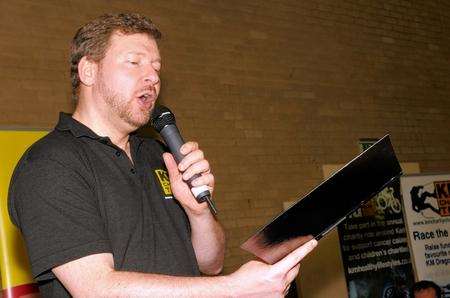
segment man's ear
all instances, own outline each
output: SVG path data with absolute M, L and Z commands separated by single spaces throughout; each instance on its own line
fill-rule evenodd
M 79 62 L 78 67 L 78 73 L 81 83 L 87 86 L 91 86 L 95 83 L 97 76 L 98 68 L 98 64 L 94 61 L 89 59 L 85 56 L 84 55 Z

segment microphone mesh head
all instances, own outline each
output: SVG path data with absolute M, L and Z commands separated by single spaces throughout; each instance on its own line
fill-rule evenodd
M 175 125 L 175 122 L 176 123 L 174 114 L 166 107 L 161 105 L 157 105 L 154 109 L 151 116 L 151 124 L 155 130 L 159 133 L 165 126 L 170 125 Z

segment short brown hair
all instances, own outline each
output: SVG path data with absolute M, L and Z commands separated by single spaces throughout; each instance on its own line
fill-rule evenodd
M 156 40 L 161 38 L 160 32 L 150 19 L 135 13 L 123 13 L 119 14 L 105 14 L 89 22 L 79 29 L 72 40 L 70 57 L 71 71 L 72 96 L 75 101 L 78 99 L 78 94 L 80 82 L 78 71 L 78 65 L 81 59 L 85 56 L 89 59 L 98 62 L 103 58 L 109 45 L 109 41 L 112 34 L 117 31 L 124 34 L 145 33 Z

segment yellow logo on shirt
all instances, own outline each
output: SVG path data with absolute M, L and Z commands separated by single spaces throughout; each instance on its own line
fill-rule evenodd
M 171 189 L 169 177 L 167 171 L 162 169 L 156 169 L 154 170 L 157 177 L 165 198 L 166 199 L 171 199 L 173 198 L 173 194 Z

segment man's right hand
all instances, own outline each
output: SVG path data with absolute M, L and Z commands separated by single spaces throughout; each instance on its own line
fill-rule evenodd
M 317 244 L 317 240 L 311 240 L 298 248 L 276 263 L 271 265 L 258 261 L 251 261 L 243 265 L 235 272 L 228 276 L 230 279 L 230 289 L 235 297 L 284 297 L 288 292 L 290 284 L 298 274 L 301 260 L 310 252 L 314 249 Z
M 295 250 L 275 264 L 271 265 L 257 261 L 251 261 L 245 264 L 232 274 L 225 276 L 201 277 L 184 277 L 125 271 L 115 271 L 114 266 L 114 260 L 111 253 L 103 253 L 91 255 L 63 264 L 52 269 L 56 276 L 70 293 L 73 297 L 203 297 L 282 297 L 286 294 L 290 284 L 298 274 L 299 262 L 317 245 L 317 241 L 312 240 Z

